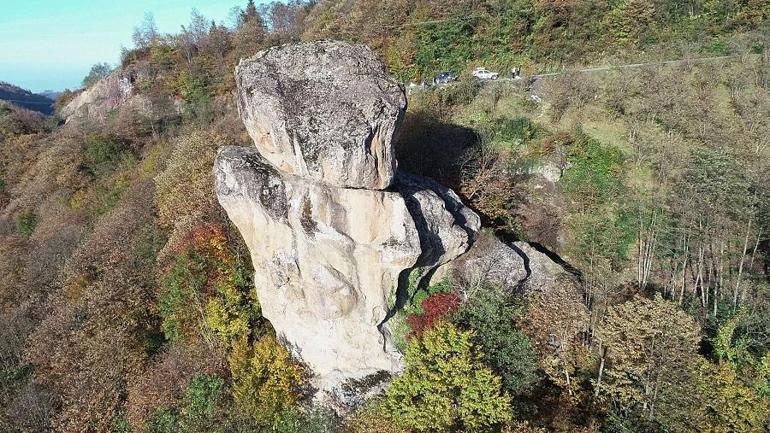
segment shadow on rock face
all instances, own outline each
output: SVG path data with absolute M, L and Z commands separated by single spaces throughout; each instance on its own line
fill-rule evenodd
M 471 158 L 474 152 L 480 145 L 481 139 L 478 133 L 472 129 L 444 122 L 425 112 L 419 111 L 406 113 L 399 139 L 395 146 L 396 156 L 400 170 L 434 179 L 446 187 L 458 190 L 460 185 L 463 164 Z

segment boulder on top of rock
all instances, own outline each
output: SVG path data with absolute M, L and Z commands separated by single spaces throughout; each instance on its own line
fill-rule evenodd
M 396 165 L 392 144 L 407 104 L 403 87 L 388 75 L 384 66 L 368 47 L 341 42 L 321 41 L 317 42 L 285 45 L 268 49 L 240 62 L 236 69 L 237 101 L 242 119 L 257 148 L 267 161 L 283 172 L 334 186 L 383 190 L 390 185 L 394 177 Z

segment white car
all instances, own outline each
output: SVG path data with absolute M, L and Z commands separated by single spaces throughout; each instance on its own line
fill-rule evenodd
M 472 71 L 472 76 L 480 80 L 495 80 L 499 77 L 499 73 L 490 71 L 482 66 L 477 68 Z

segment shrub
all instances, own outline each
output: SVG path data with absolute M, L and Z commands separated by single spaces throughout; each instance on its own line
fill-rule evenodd
M 142 431 L 142 427 L 148 424 L 159 407 L 172 408 L 181 410 L 188 406 L 185 400 L 211 401 L 211 398 L 201 399 L 191 399 L 192 395 L 212 396 L 216 394 L 206 390 L 213 390 L 223 373 L 222 362 L 227 359 L 222 347 L 203 344 L 169 344 L 161 351 L 157 352 L 152 360 L 145 367 L 141 373 L 130 378 L 127 385 L 126 415 L 136 433 Z M 224 384 L 218 397 L 223 406 L 228 403 L 225 395 L 228 391 Z M 195 407 L 208 407 L 204 404 L 195 405 Z
M 224 389 L 224 380 L 219 377 L 198 373 L 190 382 L 186 388 L 179 407 L 171 408 L 164 406 L 158 407 L 150 420 L 144 427 L 144 431 L 155 433 L 209 433 L 217 430 L 219 420 L 216 417 L 216 411 L 219 406 Z
M 289 410 L 282 414 L 280 418 L 272 428 L 272 432 L 277 433 L 330 433 L 336 431 L 337 423 L 334 413 L 330 409 L 312 408 L 305 410 L 295 408 Z
M 162 408 L 157 410 L 153 417 L 146 427 L 147 433 L 175 433 L 178 431 L 177 426 L 177 418 L 170 409 Z
M 175 140 L 166 168 L 155 178 L 156 186 L 155 200 L 161 225 L 165 227 L 181 229 L 183 236 L 187 235 L 193 228 L 199 225 L 206 213 L 216 208 L 212 182 L 211 170 L 218 146 L 224 144 L 221 138 L 212 134 L 203 132 L 193 132 Z
M 346 419 L 343 431 L 345 433 L 370 433 L 374 432 L 381 433 L 408 433 L 405 429 L 398 425 L 393 423 L 387 412 L 385 401 L 380 398 L 376 398 L 365 403 L 363 407 L 359 408 L 353 416 Z
M 130 152 L 125 144 L 113 136 L 101 134 L 92 134 L 86 137 L 83 147 L 85 165 L 92 175 L 97 177 L 114 170 L 118 167 L 122 159 L 127 156 Z
M 199 319 L 203 304 L 202 297 L 206 294 L 202 293 L 207 281 L 207 277 L 204 258 L 193 251 L 189 251 L 177 259 L 173 266 L 162 280 L 162 290 L 159 300 L 159 310 L 162 321 L 161 329 L 167 339 L 173 341 L 188 338 L 205 330 L 201 329 L 202 324 Z
M 433 328 L 433 326 L 452 312 L 456 311 L 459 306 L 459 297 L 454 293 L 436 293 L 425 299 L 421 303 L 422 314 L 413 314 L 407 317 L 407 323 L 411 329 L 409 336 L 410 338 L 421 335 L 427 330 Z
M 623 166 L 625 159 L 621 150 L 615 146 L 604 144 L 586 135 L 583 131 L 578 131 L 572 144 L 568 149 L 568 161 L 571 165 L 560 181 L 567 194 L 579 198 L 589 205 L 600 205 L 611 201 L 624 192 L 623 175 Z
M 54 105 L 55 112 L 58 113 L 68 104 L 79 95 L 82 91 L 72 91 L 66 88 L 57 98 Z
M 16 221 L 16 225 L 18 233 L 24 237 L 28 238 L 34 233 L 37 222 L 37 216 L 31 211 L 25 211 L 18 216 Z
M 207 338 L 213 333 L 219 337 L 226 343 L 243 335 L 249 335 L 260 317 L 259 305 L 245 264 L 231 249 L 223 228 L 218 225 L 198 228 L 192 235 L 191 244 L 182 254 L 178 256 L 163 278 L 159 303 L 160 314 L 163 320 L 161 328 L 169 340 L 187 339 L 202 335 Z
M 543 134 L 543 129 L 525 117 L 516 117 L 514 118 L 508 118 L 498 119 L 494 128 L 494 139 L 514 146 L 519 146 L 528 143 Z
M 58 275 L 59 284 L 51 290 L 44 308 L 48 311 L 27 341 L 25 357 L 35 368 L 35 381 L 48 387 L 60 400 L 54 423 L 54 431 L 109 431 L 123 406 L 126 380 L 141 371 L 148 357 L 146 336 L 153 323 L 146 301 L 151 297 L 152 274 L 136 267 L 134 249 L 137 239 L 126 235 L 137 233 L 153 221 L 150 190 L 142 183 L 131 189 L 114 209 L 97 220 L 91 233 L 83 237 L 79 246 L 75 249 Z
M 132 431 L 131 427 L 123 411 L 120 411 L 113 422 L 112 433 L 131 433 Z
M 403 375 L 395 379 L 386 391 L 386 407 L 392 419 L 400 426 L 417 431 L 449 431 L 454 428 L 476 431 L 510 420 L 510 398 L 501 391 L 501 380 L 488 368 L 483 366 L 480 355 L 472 343 L 473 332 L 460 331 L 450 324 L 441 323 L 410 343 L 406 351 L 406 368 Z
M 407 340 L 412 334 L 413 330 L 408 322 L 410 317 L 418 316 L 424 313 L 422 306 L 422 302 L 435 294 L 448 292 L 452 289 L 448 282 L 443 282 L 429 286 L 421 290 L 417 286 L 421 276 L 423 275 L 424 269 L 420 267 L 416 267 L 410 271 L 406 296 L 406 304 L 398 310 L 395 316 L 388 320 L 388 328 L 391 332 L 394 338 L 394 345 L 402 352 L 406 350 L 407 344 Z
M 196 432 L 206 433 L 212 431 L 214 425 L 214 414 L 221 398 L 224 386 L 224 380 L 218 377 L 200 374 L 193 378 L 186 391 L 183 401 L 183 406 L 179 418 L 179 423 L 182 431 L 191 433 Z

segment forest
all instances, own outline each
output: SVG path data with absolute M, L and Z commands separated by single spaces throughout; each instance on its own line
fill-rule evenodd
M 770 430 L 770 144 L 770 6 L 764 0 L 322 0 L 281 2 L 234 5 L 231 23 L 217 23 L 192 10 L 189 22 L 176 34 L 160 34 L 150 13 L 137 27 L 119 65 L 96 64 L 82 84 L 86 89 L 118 70 L 132 73 L 145 106 L 121 105 L 100 118 L 63 122 L 62 109 L 85 89 L 71 89 L 57 99 L 55 115 L 46 117 L 0 101 L 0 432 L 195 432 L 366 433 L 475 432 L 538 433 L 765 432 Z M 433 179 L 451 188 L 481 216 L 485 232 L 535 245 L 560 260 L 570 274 L 554 291 L 510 291 L 485 283 L 434 282 L 405 307 L 403 346 L 406 369 L 382 392 L 345 415 L 313 403 L 308 368 L 291 356 L 260 311 L 248 249 L 214 197 L 212 171 L 217 149 L 226 145 L 253 146 L 238 115 L 234 96 L 236 63 L 263 49 L 284 43 L 334 38 L 369 45 L 402 83 L 426 81 L 445 69 L 461 75 L 455 84 L 411 92 L 397 151 L 401 169 Z M 480 65 L 502 72 L 521 66 L 524 80 L 478 83 L 468 73 Z M 639 63 L 650 65 L 581 73 L 585 67 Z

